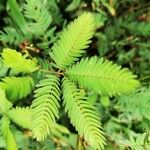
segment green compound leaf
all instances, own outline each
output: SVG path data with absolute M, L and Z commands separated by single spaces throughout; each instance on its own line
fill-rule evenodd
M 15 23 L 20 29 L 24 34 L 25 35 L 27 35 L 27 25 L 26 27 L 27 23 L 21 11 L 21 7 L 18 5 L 16 0 L 8 0 L 8 4 L 10 9 L 10 15 L 13 20 Z
M 123 93 L 127 93 L 130 92 L 139 86 L 139 82 L 135 79 L 137 77 L 131 73 L 128 69 L 121 69 L 121 66 L 116 65 L 109 61 L 101 59 L 98 59 L 97 57 L 93 57 L 89 59 L 87 58 L 82 60 L 68 69 L 65 74 L 73 81 L 74 81 L 85 88 L 89 89 L 87 90 L 92 90 L 95 92 L 99 93 L 104 96 L 107 95 L 111 96 Z
M 49 3 L 48 1 L 38 0 L 39 1 L 35 0 L 26 0 L 26 3 L 24 5 L 24 12 L 25 16 L 31 21 L 28 21 L 27 28 L 28 26 L 28 32 L 31 34 L 35 36 L 41 36 L 41 35 L 43 36 L 46 32 L 52 21 L 51 13 L 50 13 L 48 5 Z
M 8 113 L 8 117 L 14 122 L 18 125 L 24 128 L 31 129 L 31 109 L 28 107 L 25 108 L 18 107 L 11 109 Z
M 33 137 L 37 139 L 37 141 L 41 141 L 45 139 L 52 131 L 54 127 L 55 122 L 56 124 L 55 117 L 59 118 L 59 112 L 58 107 L 59 109 L 60 94 L 59 83 L 59 79 L 57 76 L 53 75 L 47 75 L 46 78 L 40 81 L 39 84 L 36 85 L 37 89 L 35 91 L 35 99 L 32 104 L 31 106 L 32 112 L 32 125 Z
M 67 29 L 64 29 L 60 36 L 60 37 L 57 42 L 56 42 L 52 48 L 53 52 L 51 53 L 50 54 L 51 57 L 58 66 L 61 69 L 65 69 L 76 61 L 86 52 L 84 49 L 87 48 L 89 43 L 91 43 L 90 39 L 91 39 L 94 33 L 95 25 L 94 21 L 94 16 L 90 13 L 84 13 L 80 16 L 73 22 L 69 25 L 68 25 Z
M 7 114 L 8 110 L 12 107 L 12 103 L 11 102 L 7 100 L 5 93 L 5 91 L 0 88 L 0 112 L 4 114 Z
M 150 87 L 148 88 L 140 89 L 142 90 L 138 91 L 133 93 L 131 93 L 127 95 L 123 95 L 118 98 L 118 105 L 122 108 L 120 109 L 126 113 L 127 112 L 128 112 L 134 116 L 138 116 L 139 119 L 144 118 L 145 118 L 150 120 L 150 104 L 149 106 L 150 102 Z
M 3 61 L 6 66 L 11 68 L 17 71 L 17 72 L 28 73 L 34 72 L 34 71 L 38 69 L 37 65 L 35 61 L 30 59 L 27 59 L 27 55 L 23 55 L 19 52 L 16 52 L 18 51 L 12 49 L 6 48 L 7 49 L 3 49 L 3 51 L 1 55 L 2 55 Z
M 75 84 L 66 78 L 64 79 L 63 80 L 63 97 L 64 101 L 65 109 L 68 113 L 69 118 L 71 119 L 71 123 L 75 126 L 76 129 L 79 133 L 81 137 L 83 136 L 86 141 L 93 147 L 100 150 L 104 149 L 105 142 L 104 133 L 103 133 L 101 124 L 99 120 L 99 118 L 94 109 L 86 100 L 86 98 L 84 94 L 78 89 L 77 88 Z
M 25 77 L 8 77 L 1 79 L 2 81 L 0 83 L 0 88 L 2 89 L 6 92 L 6 96 L 11 102 L 15 102 L 25 97 L 29 94 L 30 94 L 34 87 L 34 82 L 32 78 L 28 76 L 23 76 Z
M 9 117 L 3 117 L 2 119 L 2 123 L 1 128 L 3 135 L 6 141 L 6 146 L 7 150 L 18 150 L 14 135 L 13 134 L 10 129 L 10 125 L 9 127 L 10 122 L 8 118 Z

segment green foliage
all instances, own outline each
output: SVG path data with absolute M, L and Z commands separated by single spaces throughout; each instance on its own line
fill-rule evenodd
M 125 27 L 131 34 L 144 36 L 147 37 L 145 36 L 150 36 L 150 23 L 148 22 L 149 23 L 141 22 L 143 23 L 137 22 L 134 22 L 130 23 L 126 23 L 121 26 Z
M 78 57 L 81 57 L 85 51 L 84 49 L 87 48 L 89 43 L 91 42 L 90 39 L 93 35 L 94 31 L 94 17 L 89 13 L 84 13 L 84 14 L 80 16 L 65 29 L 64 30 L 58 40 L 54 45 L 52 48 L 52 53 L 50 53 L 51 58 L 52 58 L 60 69 L 65 69 L 79 59 Z
M 98 116 L 95 112 L 93 107 L 87 102 L 84 93 L 80 92 L 80 91 L 76 86 L 74 83 L 69 80 L 64 78 L 63 83 L 63 97 L 64 101 L 65 109 L 68 113 L 69 118 L 70 116 L 71 122 L 79 133 L 81 137 L 83 136 L 88 143 L 96 149 L 104 149 L 105 139 L 103 135 L 104 134 L 102 130 L 101 132 L 102 127 L 99 121 L 99 117 Z
M 5 66 L 1 58 L 0 60 L 0 77 L 2 77 L 6 76 L 7 72 L 8 72 L 8 68 Z
M 48 27 L 50 27 L 52 23 L 57 23 L 59 24 L 61 23 L 57 20 L 56 22 L 51 18 L 54 17 L 60 19 L 62 15 L 58 15 L 59 12 L 56 1 L 47 1 L 49 0 L 43 2 L 42 0 L 38 1 L 32 0 L 27 0 L 23 2 L 20 7 L 16 0 L 9 0 L 8 3 L 8 7 L 9 7 L 8 11 L 10 18 L 5 19 L 10 21 L 6 21 L 7 27 L 4 27 L 3 31 L 0 31 L 0 41 L 2 41 L 4 45 L 8 44 L 9 45 L 15 45 L 16 48 L 20 43 L 21 43 L 28 39 L 29 41 L 34 40 L 38 40 L 38 43 L 35 43 L 40 47 L 41 47 L 45 49 L 49 49 L 49 44 L 51 44 L 54 39 L 54 37 L 53 33 L 55 29 L 54 27 L 50 28 Z M 41 42 L 41 38 L 44 38 L 44 41 Z M 48 11 L 50 10 L 54 10 L 52 12 Z
M 35 99 L 32 104 L 31 106 L 32 110 L 32 125 L 33 137 L 40 141 L 44 140 L 50 132 L 52 132 L 55 122 L 55 117 L 59 117 L 58 113 L 60 112 L 58 110 L 59 106 L 60 94 L 59 83 L 59 79 L 57 76 L 51 75 L 47 75 L 46 78 L 40 81 L 39 84 L 36 85 L 37 89 L 35 91 L 35 96 L 34 94 Z
M 24 128 L 32 129 L 31 128 L 31 109 L 28 107 L 24 108 L 20 107 L 18 107 L 11 109 L 10 111 L 9 109 L 8 116 L 9 118 L 18 125 Z
M 7 112 L 12 106 L 11 102 L 8 101 L 6 97 L 5 93 L 0 87 L 0 112 L 4 114 L 7 113 Z
M 41 1 L 31 0 L 26 0 L 26 4 L 24 4 L 24 13 L 26 17 L 27 18 L 31 21 L 27 23 L 28 32 L 29 32 L 35 36 L 39 36 L 45 34 L 45 33 L 50 25 L 52 21 L 52 18 L 50 12 L 48 10 L 48 5 L 47 7 L 48 2 L 46 1 L 44 2 L 40 0 Z
M 135 79 L 136 76 L 132 74 L 126 69 L 121 69 L 121 67 L 116 65 L 117 64 L 111 64 L 113 63 L 106 60 L 100 59 L 98 59 L 97 57 L 93 57 L 89 59 L 88 58 L 84 59 L 83 59 L 78 63 L 70 68 L 66 71 L 66 75 L 68 75 L 70 79 L 78 83 L 89 90 L 92 90 L 103 95 L 108 95 L 110 96 L 123 93 L 129 92 L 139 86 L 139 82 Z
M 21 9 L 16 1 L 17 0 L 8 0 L 8 4 L 10 8 L 10 15 L 12 18 L 12 19 L 15 23 L 15 25 L 17 25 L 23 33 L 25 36 L 27 34 L 26 30 L 27 31 L 26 21 L 23 15 L 22 14 Z
M 144 117 L 145 118 L 149 119 L 150 121 L 150 113 L 149 109 L 150 97 L 150 88 L 146 88 L 144 89 L 140 89 L 142 90 L 138 91 L 135 93 L 128 95 L 121 96 L 118 100 L 118 104 L 122 109 L 123 110 L 126 112 L 132 113 L 132 115 L 139 118 L 139 119 Z
M 58 6 L 58 1 L 56 0 L 48 0 L 49 10 L 52 16 L 53 24 L 55 24 L 60 25 L 58 24 L 62 23 L 63 19 L 62 21 L 62 15 Z
M 28 55 L 23 55 L 20 53 L 14 50 L 10 49 L 6 48 L 8 49 L 4 49 L 1 55 L 2 55 L 3 61 L 5 65 L 17 71 L 17 72 L 30 73 L 38 69 L 37 65 L 35 61 L 36 60 L 27 59 Z
M 2 124 L 1 129 L 4 137 L 6 141 L 7 149 L 8 150 L 17 150 L 18 149 L 17 146 L 14 136 L 10 129 L 10 124 L 9 126 L 10 122 L 9 119 L 7 117 L 3 117 L 2 120 Z
M 11 44 L 17 44 L 21 42 L 25 39 L 20 32 L 18 32 L 15 28 L 11 27 L 8 27 L 4 28 L 4 31 L 0 31 L 0 37 L 1 41 Z
M 131 0 L 112 0 L 108 1 L 104 0 L 89 0 L 91 1 L 79 0 L 64 1 L 56 0 L 0 0 L 0 29 L 1 27 L 0 36 L 0 100 L 0 149 L 18 149 L 23 150 L 27 149 L 36 150 L 60 149 L 81 150 L 105 149 L 106 150 L 149 150 L 150 144 L 150 131 L 149 102 L 150 98 L 149 91 L 150 75 L 149 38 L 150 32 L 149 2 L 146 0 L 139 1 Z M 132 75 L 129 69 L 133 72 L 138 75 Z M 72 20 L 77 17 L 73 22 L 69 23 Z M 36 86 L 34 93 L 34 83 Z M 140 89 L 135 89 L 141 85 Z
M 30 94 L 34 87 L 34 82 L 32 78 L 28 76 L 23 76 L 25 77 L 7 77 L 2 79 L 2 82 L 0 82 L 0 88 L 4 90 L 5 90 L 7 98 L 12 102 L 14 102 L 21 99 L 25 97 L 29 94 Z
M 79 7 L 82 0 L 72 0 L 72 2 L 67 6 L 66 11 L 70 11 L 74 10 Z
M 145 148 L 148 150 L 150 150 L 150 146 L 149 148 L 150 144 L 148 142 L 144 142 L 147 141 L 146 133 L 143 134 L 132 134 L 130 135 L 130 139 L 131 140 L 127 141 L 127 143 L 131 148 L 133 150 L 145 150 Z M 144 148 L 143 146 L 144 144 Z
M 101 56 L 105 56 L 109 58 L 110 59 L 114 59 L 120 64 L 130 65 L 131 68 L 137 73 L 141 75 L 146 74 L 150 72 L 148 65 L 149 64 L 149 60 L 146 56 L 150 55 L 146 52 L 150 49 L 149 39 L 150 31 L 149 32 L 150 26 L 150 24 L 148 20 L 144 21 L 145 20 L 140 20 L 140 17 L 142 17 L 142 14 L 140 15 L 135 12 L 133 13 L 126 14 L 122 16 L 118 16 L 118 19 L 113 19 L 107 22 L 107 23 L 103 32 L 96 35 L 98 39 L 97 43 L 98 51 L 100 55 Z M 149 14 L 145 14 L 148 18 Z

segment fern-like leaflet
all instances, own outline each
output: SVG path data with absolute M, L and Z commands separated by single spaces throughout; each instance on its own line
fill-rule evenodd
M 94 33 L 94 29 L 95 25 L 94 22 L 94 18 L 92 14 L 90 13 L 85 13 L 80 16 L 65 29 L 64 30 L 61 34 L 59 39 L 58 40 L 54 45 L 52 48 L 53 51 L 50 54 L 51 57 L 60 69 L 65 69 L 79 59 L 85 51 L 84 49 L 88 47 L 88 45 L 91 41 L 90 40 L 92 37 Z
M 95 112 L 93 107 L 86 101 L 86 98 L 84 94 L 77 88 L 75 84 L 66 78 L 64 78 L 63 81 L 63 97 L 64 101 L 65 109 L 68 113 L 68 115 L 71 120 L 71 122 L 75 127 L 81 136 L 83 136 L 89 143 L 92 146 L 96 149 L 103 149 L 105 144 L 105 139 L 103 135 L 102 127 L 98 116 Z
M 128 112 L 132 114 L 134 116 L 138 116 L 139 118 L 137 119 L 142 119 L 143 117 L 150 120 L 150 104 L 149 106 L 150 102 L 150 86 L 149 88 L 139 89 L 141 90 L 127 95 L 122 95 L 118 100 L 118 104 L 125 113 Z
M 0 88 L 4 90 L 6 93 L 7 98 L 12 102 L 14 102 L 21 99 L 25 97 L 29 94 L 30 94 L 34 87 L 34 82 L 32 78 L 28 76 L 23 76 L 25 77 L 8 77 L 0 79 L 3 80 L 0 83 Z
M 24 10 L 25 16 L 31 20 L 27 25 L 28 29 L 28 31 L 32 34 L 37 36 L 44 35 L 52 21 L 52 18 L 47 6 L 48 6 L 48 1 L 44 1 L 44 2 L 41 0 L 26 0 L 26 3 L 24 5 Z
M 130 30 L 128 31 L 132 33 L 130 34 L 134 34 L 138 36 L 139 36 L 143 35 L 141 36 L 149 37 L 150 35 L 150 22 L 135 22 L 127 23 L 125 22 L 122 26 L 128 30 Z
M 15 28 L 11 27 L 7 27 L 2 30 L 4 31 L 0 31 L 0 41 L 3 41 L 4 43 L 15 44 L 16 45 L 23 41 L 25 39 L 22 35 L 21 32 L 17 31 Z
M 6 143 L 7 150 L 18 150 L 16 142 L 13 134 L 10 129 L 10 122 L 8 117 L 4 116 L 2 119 L 2 123 L 1 128 L 3 135 L 4 139 L 5 137 Z
M 47 75 L 46 78 L 40 81 L 39 84 L 36 85 L 37 89 L 35 91 L 35 99 L 33 102 L 31 106 L 32 112 L 32 125 L 33 137 L 37 139 L 39 141 L 41 141 L 45 139 L 53 129 L 55 122 L 55 117 L 57 117 L 58 119 L 59 109 L 58 111 L 59 106 L 60 94 L 59 83 L 59 79 L 57 76 L 53 75 Z
M 37 65 L 35 61 L 35 60 L 28 59 L 27 57 L 28 57 L 27 55 L 23 55 L 19 52 L 16 52 L 18 51 L 11 49 L 7 48 L 5 49 L 4 49 L 1 55 L 2 55 L 3 61 L 6 66 L 11 68 L 18 72 L 29 73 L 33 72 L 38 69 Z
M 7 113 L 12 106 L 12 103 L 11 102 L 7 100 L 4 90 L 3 91 L 0 87 L 0 113 L 4 114 L 8 114 Z
M 88 90 L 92 90 L 103 95 L 108 95 L 110 96 L 123 93 L 129 92 L 133 90 L 137 87 L 139 86 L 139 82 L 135 79 L 137 77 L 134 75 L 126 69 L 121 69 L 121 67 L 106 60 L 105 61 L 102 59 L 98 59 L 97 57 L 93 57 L 89 59 L 87 58 L 82 60 L 68 69 L 65 74 L 73 81 L 74 81 L 80 85 L 88 89 Z
M 22 32 L 22 33 L 28 37 L 29 35 L 27 31 L 27 26 L 26 25 L 27 23 L 21 11 L 21 9 L 18 4 L 16 0 L 8 0 L 8 4 L 10 9 L 10 14 L 11 18 L 15 24 L 15 26 L 18 26 Z
M 32 129 L 31 128 L 31 109 L 28 107 L 24 108 L 26 107 L 20 108 L 22 107 L 18 107 L 14 108 L 10 110 L 9 109 L 8 116 L 9 118 L 18 125 L 24 128 Z

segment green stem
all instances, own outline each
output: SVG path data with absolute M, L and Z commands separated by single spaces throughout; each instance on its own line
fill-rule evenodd
M 77 134 L 76 146 L 76 150 L 85 150 L 83 142 L 83 139 L 78 135 Z

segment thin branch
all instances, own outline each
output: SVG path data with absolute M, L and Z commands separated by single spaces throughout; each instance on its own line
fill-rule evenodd
M 76 150 L 80 149 L 79 148 L 80 139 L 79 135 L 77 135 L 76 146 Z

